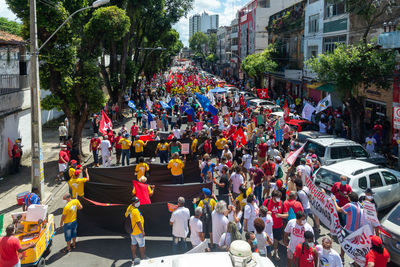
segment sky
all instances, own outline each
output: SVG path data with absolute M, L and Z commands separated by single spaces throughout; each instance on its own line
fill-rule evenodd
M 188 46 L 189 32 L 189 18 L 191 15 L 204 13 L 204 11 L 210 14 L 219 14 L 219 26 L 225 26 L 230 25 L 230 23 L 234 18 L 237 11 L 250 0 L 195 0 L 193 5 L 193 9 L 191 10 L 186 18 L 185 17 L 181 18 L 179 22 L 172 26 L 179 32 L 181 39 L 185 46 Z M 17 20 L 16 16 L 9 10 L 5 1 L 6 0 L 0 0 L 0 16 L 5 17 L 12 20 Z

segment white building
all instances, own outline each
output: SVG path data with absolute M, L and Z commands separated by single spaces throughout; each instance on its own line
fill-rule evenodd
M 194 33 L 199 32 L 207 33 L 211 30 L 217 31 L 219 26 L 219 16 L 218 14 L 214 15 L 209 15 L 208 13 L 204 12 L 200 15 L 201 14 L 196 14 L 190 17 L 189 20 L 189 39 Z

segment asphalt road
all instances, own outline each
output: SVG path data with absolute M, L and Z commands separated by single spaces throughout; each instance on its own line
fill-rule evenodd
M 47 266 L 61 267 L 64 266 L 100 266 L 123 267 L 127 267 L 131 266 L 130 238 L 122 236 L 98 236 L 78 238 L 77 247 L 71 253 L 65 254 L 59 251 L 66 246 L 62 229 L 59 226 L 63 204 L 62 199 L 62 195 L 68 191 L 66 186 L 58 194 L 54 196 L 54 203 L 49 207 L 49 211 L 55 215 L 56 230 L 50 250 L 45 256 Z M 171 239 L 162 237 L 146 237 L 146 255 L 151 258 L 164 256 L 172 254 Z M 276 267 L 281 267 L 287 266 L 286 249 L 280 245 L 279 252 L 282 259 L 278 262 L 273 261 Z M 323 236 L 329 234 L 325 228 L 321 227 L 321 234 L 318 238 L 319 242 Z M 336 251 L 340 251 L 339 245 L 334 242 L 333 247 Z M 346 255 L 346 261 L 345 266 L 349 266 L 350 260 Z M 313 225 L 310 219 L 309 223 Z M 395 265 L 390 266 L 394 267 Z

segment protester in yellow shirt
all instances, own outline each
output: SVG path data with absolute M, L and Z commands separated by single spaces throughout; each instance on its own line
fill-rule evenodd
M 122 161 L 122 166 L 126 165 L 125 164 L 125 158 L 128 166 L 129 165 L 130 153 L 130 149 L 132 142 L 128 139 L 129 137 L 129 133 L 126 133 L 123 138 L 120 139 L 118 143 L 119 144 L 121 145 L 122 153 L 122 158 L 121 163 Z M 135 148 L 136 150 L 136 147 Z
M 77 161 L 75 160 L 71 160 L 70 162 L 70 166 L 68 172 L 69 177 L 71 180 L 74 176 L 75 171 L 77 167 Z
M 167 166 L 168 169 L 171 169 L 171 173 L 173 177 L 173 184 L 183 184 L 184 182 L 183 169 L 185 165 L 186 159 L 186 154 L 183 162 L 179 159 L 179 155 L 178 153 L 174 153 L 172 157 L 173 157 L 173 159 L 169 161 L 168 165 Z
M 191 137 L 192 142 L 191 145 L 190 150 L 192 158 L 192 161 L 196 161 L 197 157 L 197 152 L 198 140 L 194 134 L 192 134 Z
M 240 202 L 240 206 L 241 210 L 246 206 L 247 202 L 247 197 L 251 192 L 252 194 L 252 186 L 251 186 L 247 188 L 243 185 L 239 187 L 240 192 L 239 196 L 237 196 L 235 200 L 238 200 Z M 232 204 L 234 202 L 233 198 L 231 197 Z
M 67 253 L 71 251 L 71 247 L 74 248 L 76 247 L 77 227 L 77 220 L 76 222 L 77 214 L 77 210 L 81 210 L 83 208 L 80 202 L 76 199 L 72 199 L 70 193 L 64 195 L 63 199 L 66 204 L 63 210 L 61 219 L 60 223 L 60 227 L 63 227 L 64 231 L 64 236 L 67 243 L 67 247 L 62 250 L 62 252 Z M 71 244 L 71 238 L 72 240 L 72 247 Z
M 132 228 L 131 239 L 131 247 L 132 257 L 135 258 L 136 256 L 136 249 L 138 245 L 141 257 L 143 260 L 145 257 L 145 239 L 144 224 L 144 220 L 142 215 L 138 208 L 140 205 L 140 201 L 135 195 L 132 199 L 132 204 L 128 206 L 128 207 L 125 213 L 125 217 L 128 218 L 128 216 L 130 216 Z
M 169 144 L 165 140 L 161 140 L 159 144 L 158 142 L 156 149 L 155 154 L 159 156 L 160 158 L 160 163 L 168 163 L 168 150 Z
M 82 171 L 78 169 L 77 169 L 74 174 L 74 178 L 70 179 L 68 182 L 68 184 L 72 192 L 72 198 L 75 199 L 79 197 L 83 197 L 84 195 L 84 183 L 88 182 L 89 181 L 89 177 L 87 169 L 83 170 L 85 171 L 85 176 L 86 177 L 82 178 L 79 177 Z
M 218 157 L 219 158 L 221 158 L 224 147 L 227 143 L 227 139 L 224 138 L 222 134 L 220 134 L 218 139 L 215 144 L 217 149 Z
M 144 163 L 144 158 L 142 157 L 140 157 L 139 162 L 138 166 L 137 164 L 135 169 L 137 176 L 138 181 L 140 177 L 145 176 L 146 172 L 150 171 L 149 170 L 149 167 L 147 163 Z
M 209 203 L 211 209 L 211 213 L 214 210 L 215 206 L 217 203 L 215 195 L 212 195 L 211 190 L 207 188 L 203 188 L 202 190 L 204 195 L 204 199 L 199 202 L 198 207 L 204 208 L 202 207 L 207 203 Z M 193 201 L 196 202 L 196 199 Z
M 148 185 L 148 191 L 150 198 L 153 194 L 155 189 L 155 185 Z M 147 181 L 147 177 L 143 176 L 138 179 L 140 183 L 146 183 Z M 135 187 L 133 187 L 132 194 L 132 195 L 136 195 L 136 191 Z
M 148 142 L 144 142 L 141 140 L 139 140 L 139 136 L 137 136 L 136 135 L 135 140 L 132 145 L 135 149 L 136 163 L 139 163 L 139 158 L 143 156 L 144 147 L 146 146 Z

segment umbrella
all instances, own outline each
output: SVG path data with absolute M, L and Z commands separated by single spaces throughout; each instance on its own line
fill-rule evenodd
M 226 93 L 227 91 L 227 89 L 223 88 L 215 88 L 209 91 L 212 93 Z

